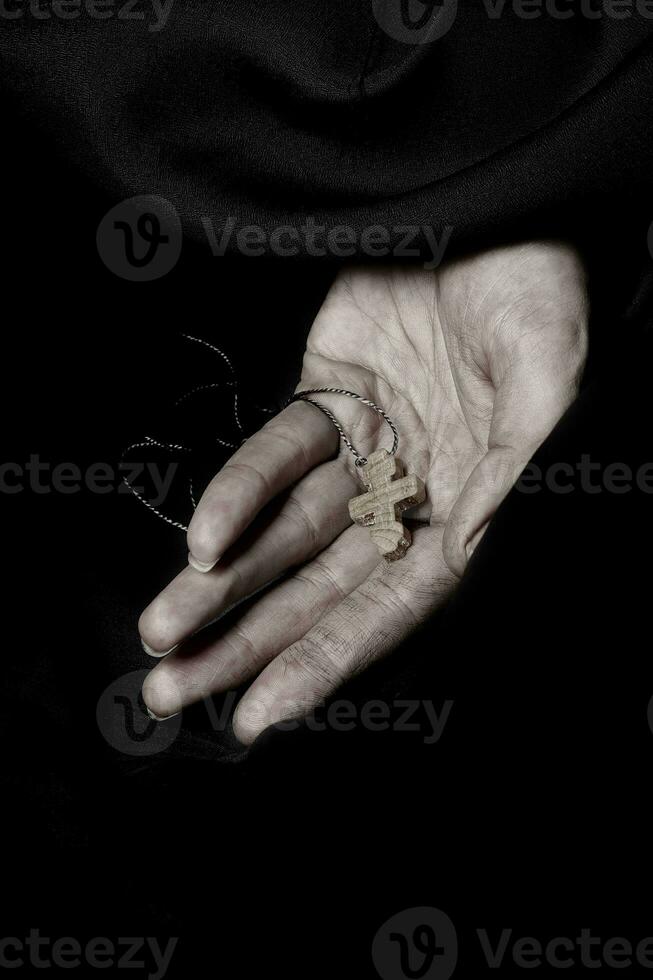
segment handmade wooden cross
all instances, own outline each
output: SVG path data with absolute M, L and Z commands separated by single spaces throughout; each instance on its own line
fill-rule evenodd
M 349 512 L 352 519 L 358 525 L 371 528 L 371 535 L 381 554 L 388 561 L 394 561 L 403 557 L 411 543 L 411 534 L 399 519 L 402 512 L 422 502 L 426 498 L 423 480 L 412 474 L 405 476 L 401 462 L 385 450 L 379 450 L 370 455 L 365 465 L 360 468 L 362 479 L 367 488 L 367 492 L 349 501 Z

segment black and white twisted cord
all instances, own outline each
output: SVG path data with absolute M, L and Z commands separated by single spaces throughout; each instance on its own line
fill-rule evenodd
M 372 409 L 386 422 L 393 434 L 393 442 L 390 454 L 395 456 L 399 443 L 399 433 L 393 421 L 382 408 L 370 399 L 346 389 L 326 386 L 297 392 L 287 401 L 286 406 L 301 399 L 315 406 L 329 419 L 339 433 L 343 442 L 355 459 L 355 465 L 364 466 L 368 460 L 355 448 L 338 419 L 324 404 L 309 396 L 319 394 L 337 394 L 352 398 Z M 203 346 L 219 356 L 229 369 L 231 380 L 198 386 L 186 392 L 175 401 L 174 406 L 179 406 L 200 392 L 228 387 L 233 391 L 233 417 L 237 430 L 243 437 L 239 443 L 214 436 L 215 441 L 224 448 L 234 451 L 246 441 L 239 411 L 239 396 L 237 375 L 229 357 L 217 347 L 206 340 L 182 333 L 182 338 Z M 158 448 L 169 452 L 194 453 L 191 448 L 180 443 L 165 442 L 146 435 L 142 441 L 133 443 L 125 449 L 121 457 L 121 462 L 134 450 L 141 448 Z M 134 496 L 151 512 L 169 525 L 185 532 L 189 529 L 187 525 L 175 520 L 156 507 L 135 487 L 123 475 L 123 482 Z M 192 476 L 189 476 L 189 494 L 193 512 L 197 507 Z M 262 414 L 276 415 L 276 409 L 262 407 L 258 409 Z
M 399 443 L 399 433 L 394 423 L 384 410 L 373 401 L 347 389 L 332 387 L 321 387 L 312 389 L 303 390 L 294 394 L 289 400 L 287 404 L 300 400 L 310 403 L 320 410 L 332 423 L 339 433 L 342 440 L 355 459 L 355 465 L 362 466 L 367 463 L 367 457 L 363 456 L 353 445 L 336 416 L 325 405 L 308 396 L 316 394 L 336 394 L 351 397 L 372 409 L 383 418 L 393 433 L 393 444 L 389 454 L 396 455 Z

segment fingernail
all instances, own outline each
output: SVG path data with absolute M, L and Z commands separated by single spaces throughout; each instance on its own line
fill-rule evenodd
M 175 650 L 176 650 L 179 644 L 175 645 L 168 650 L 162 652 L 153 650 L 147 643 L 141 639 L 141 643 L 144 650 L 148 655 L 154 658 L 160 659 L 166 657 Z
M 181 712 L 175 712 L 167 716 L 156 716 L 146 705 L 146 711 L 150 719 L 161 722 L 165 721 L 177 716 Z
M 211 563 L 200 562 L 198 559 L 189 552 L 188 557 L 188 561 L 191 566 L 198 571 L 204 573 L 208 572 L 216 565 L 219 560 L 219 558 Z

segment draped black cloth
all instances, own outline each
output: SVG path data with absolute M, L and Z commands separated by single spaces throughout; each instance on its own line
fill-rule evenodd
M 519 17 L 519 5 L 493 2 L 429 5 L 451 27 L 430 43 L 411 44 L 396 39 L 398 0 L 210 0 L 192 0 L 158 8 L 143 2 L 135 10 L 123 0 L 108 5 L 106 19 L 92 19 L 84 5 L 71 20 L 57 19 L 48 2 L 40 7 L 51 19 L 36 19 L 16 0 L 19 16 L 4 23 L 0 44 L 4 90 L 76 170 L 116 200 L 135 194 L 159 194 L 176 206 L 188 235 L 204 240 L 202 217 L 219 225 L 229 217 L 269 229 L 310 215 L 318 222 L 363 228 L 372 224 L 454 226 L 456 241 L 474 244 L 484 235 L 533 234 L 539 225 L 563 231 L 579 209 L 605 232 L 605 214 L 629 199 L 635 187 L 650 187 L 651 44 L 653 13 L 646 3 L 542 2 L 539 16 Z
M 5 584 L 2 790 L 8 856 L 4 870 L 6 934 L 22 935 L 32 926 L 55 935 L 181 935 L 175 970 L 234 975 L 284 969 L 286 976 L 373 976 L 369 947 L 382 921 L 405 906 L 432 905 L 447 911 L 459 930 L 462 975 L 479 975 L 473 931 L 482 926 L 546 939 L 592 926 L 603 937 L 650 934 L 649 816 L 653 739 L 646 712 L 651 695 L 649 581 L 642 568 L 651 549 L 650 495 L 637 487 L 627 494 L 510 494 L 489 529 L 452 603 L 405 648 L 347 688 L 346 697 L 454 701 L 448 728 L 436 746 L 406 733 L 269 732 L 248 755 L 199 708 L 186 713 L 180 734 L 166 751 L 143 757 L 120 755 L 101 736 L 94 711 L 102 690 L 125 672 L 150 667 L 135 634 L 138 613 L 185 561 L 184 539 L 123 495 L 4 495 Z M 0 22 L 3 120 L 3 410 L 7 459 L 117 463 L 122 447 L 160 420 L 163 405 L 197 380 L 196 367 L 179 359 L 174 337 L 182 328 L 212 338 L 232 356 L 253 404 L 282 398 L 293 384 L 304 336 L 334 273 L 334 261 L 212 257 L 202 219 L 273 228 L 306 222 L 352 227 L 415 225 L 454 229 L 448 252 L 553 234 L 573 240 L 588 258 L 592 310 L 590 366 L 584 392 L 538 454 L 539 463 L 592 459 L 638 466 L 651 461 L 650 383 L 653 264 L 646 236 L 652 218 L 652 21 L 635 6 L 630 16 L 583 17 L 580 3 L 558 4 L 574 16 L 521 19 L 509 5 L 458 4 L 449 29 L 430 43 L 409 45 L 394 38 L 388 5 L 338 0 L 177 0 L 165 14 L 141 3 L 142 20 L 127 16 L 40 17 L 7 0 Z M 104 266 L 94 245 L 97 226 L 110 207 L 133 195 L 160 195 L 173 204 L 185 231 L 181 260 L 167 276 L 148 284 L 123 281 Z

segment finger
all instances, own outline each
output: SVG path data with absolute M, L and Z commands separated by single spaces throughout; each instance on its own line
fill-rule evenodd
M 279 653 L 310 630 L 320 618 L 362 582 L 380 561 L 379 554 L 368 533 L 362 528 L 354 526 L 348 528 L 318 557 L 303 567 L 291 578 L 272 589 L 256 602 L 236 623 L 217 638 L 203 639 L 201 633 L 187 649 L 174 653 L 155 668 L 146 679 L 143 690 L 144 701 L 156 717 L 165 718 L 191 704 L 214 694 L 236 688 L 259 671 Z
M 268 725 L 305 715 L 331 695 L 341 684 L 396 647 L 414 631 L 448 594 L 455 580 L 440 556 L 440 535 L 436 529 L 423 527 L 415 531 L 413 544 L 405 558 L 392 564 L 382 562 L 363 583 L 329 612 L 307 633 L 288 647 L 267 666 L 241 700 L 234 716 L 234 732 L 243 743 L 250 744 Z
M 346 501 L 358 491 L 357 481 L 342 458 L 312 470 L 269 515 L 262 515 L 258 524 L 249 530 L 231 556 L 209 573 L 200 573 L 191 567 L 185 568 L 157 597 L 144 612 L 139 621 L 139 629 L 144 646 L 151 655 L 162 656 L 240 601 L 279 576 L 289 568 L 302 564 L 329 545 L 350 523 Z
M 532 456 L 549 434 L 576 396 L 585 353 L 585 332 L 583 322 L 569 321 L 552 328 L 552 335 L 537 348 L 527 335 L 523 344 L 514 347 L 498 374 L 493 415 L 488 441 L 488 451 L 472 471 L 448 518 L 443 540 L 443 552 L 449 568 L 457 575 L 461 576 L 484 528 L 517 480 Z
M 189 563 L 199 571 L 208 572 L 242 533 L 264 506 L 278 494 L 299 480 L 302 476 L 334 453 L 338 444 L 338 434 L 326 417 L 302 401 L 292 404 L 269 422 L 240 448 L 213 479 L 202 496 L 188 529 Z
M 510 447 L 493 447 L 476 465 L 449 514 L 443 537 L 443 553 L 448 566 L 457 577 L 462 576 L 468 561 L 490 519 L 519 477 L 531 456 L 531 450 L 519 451 Z

